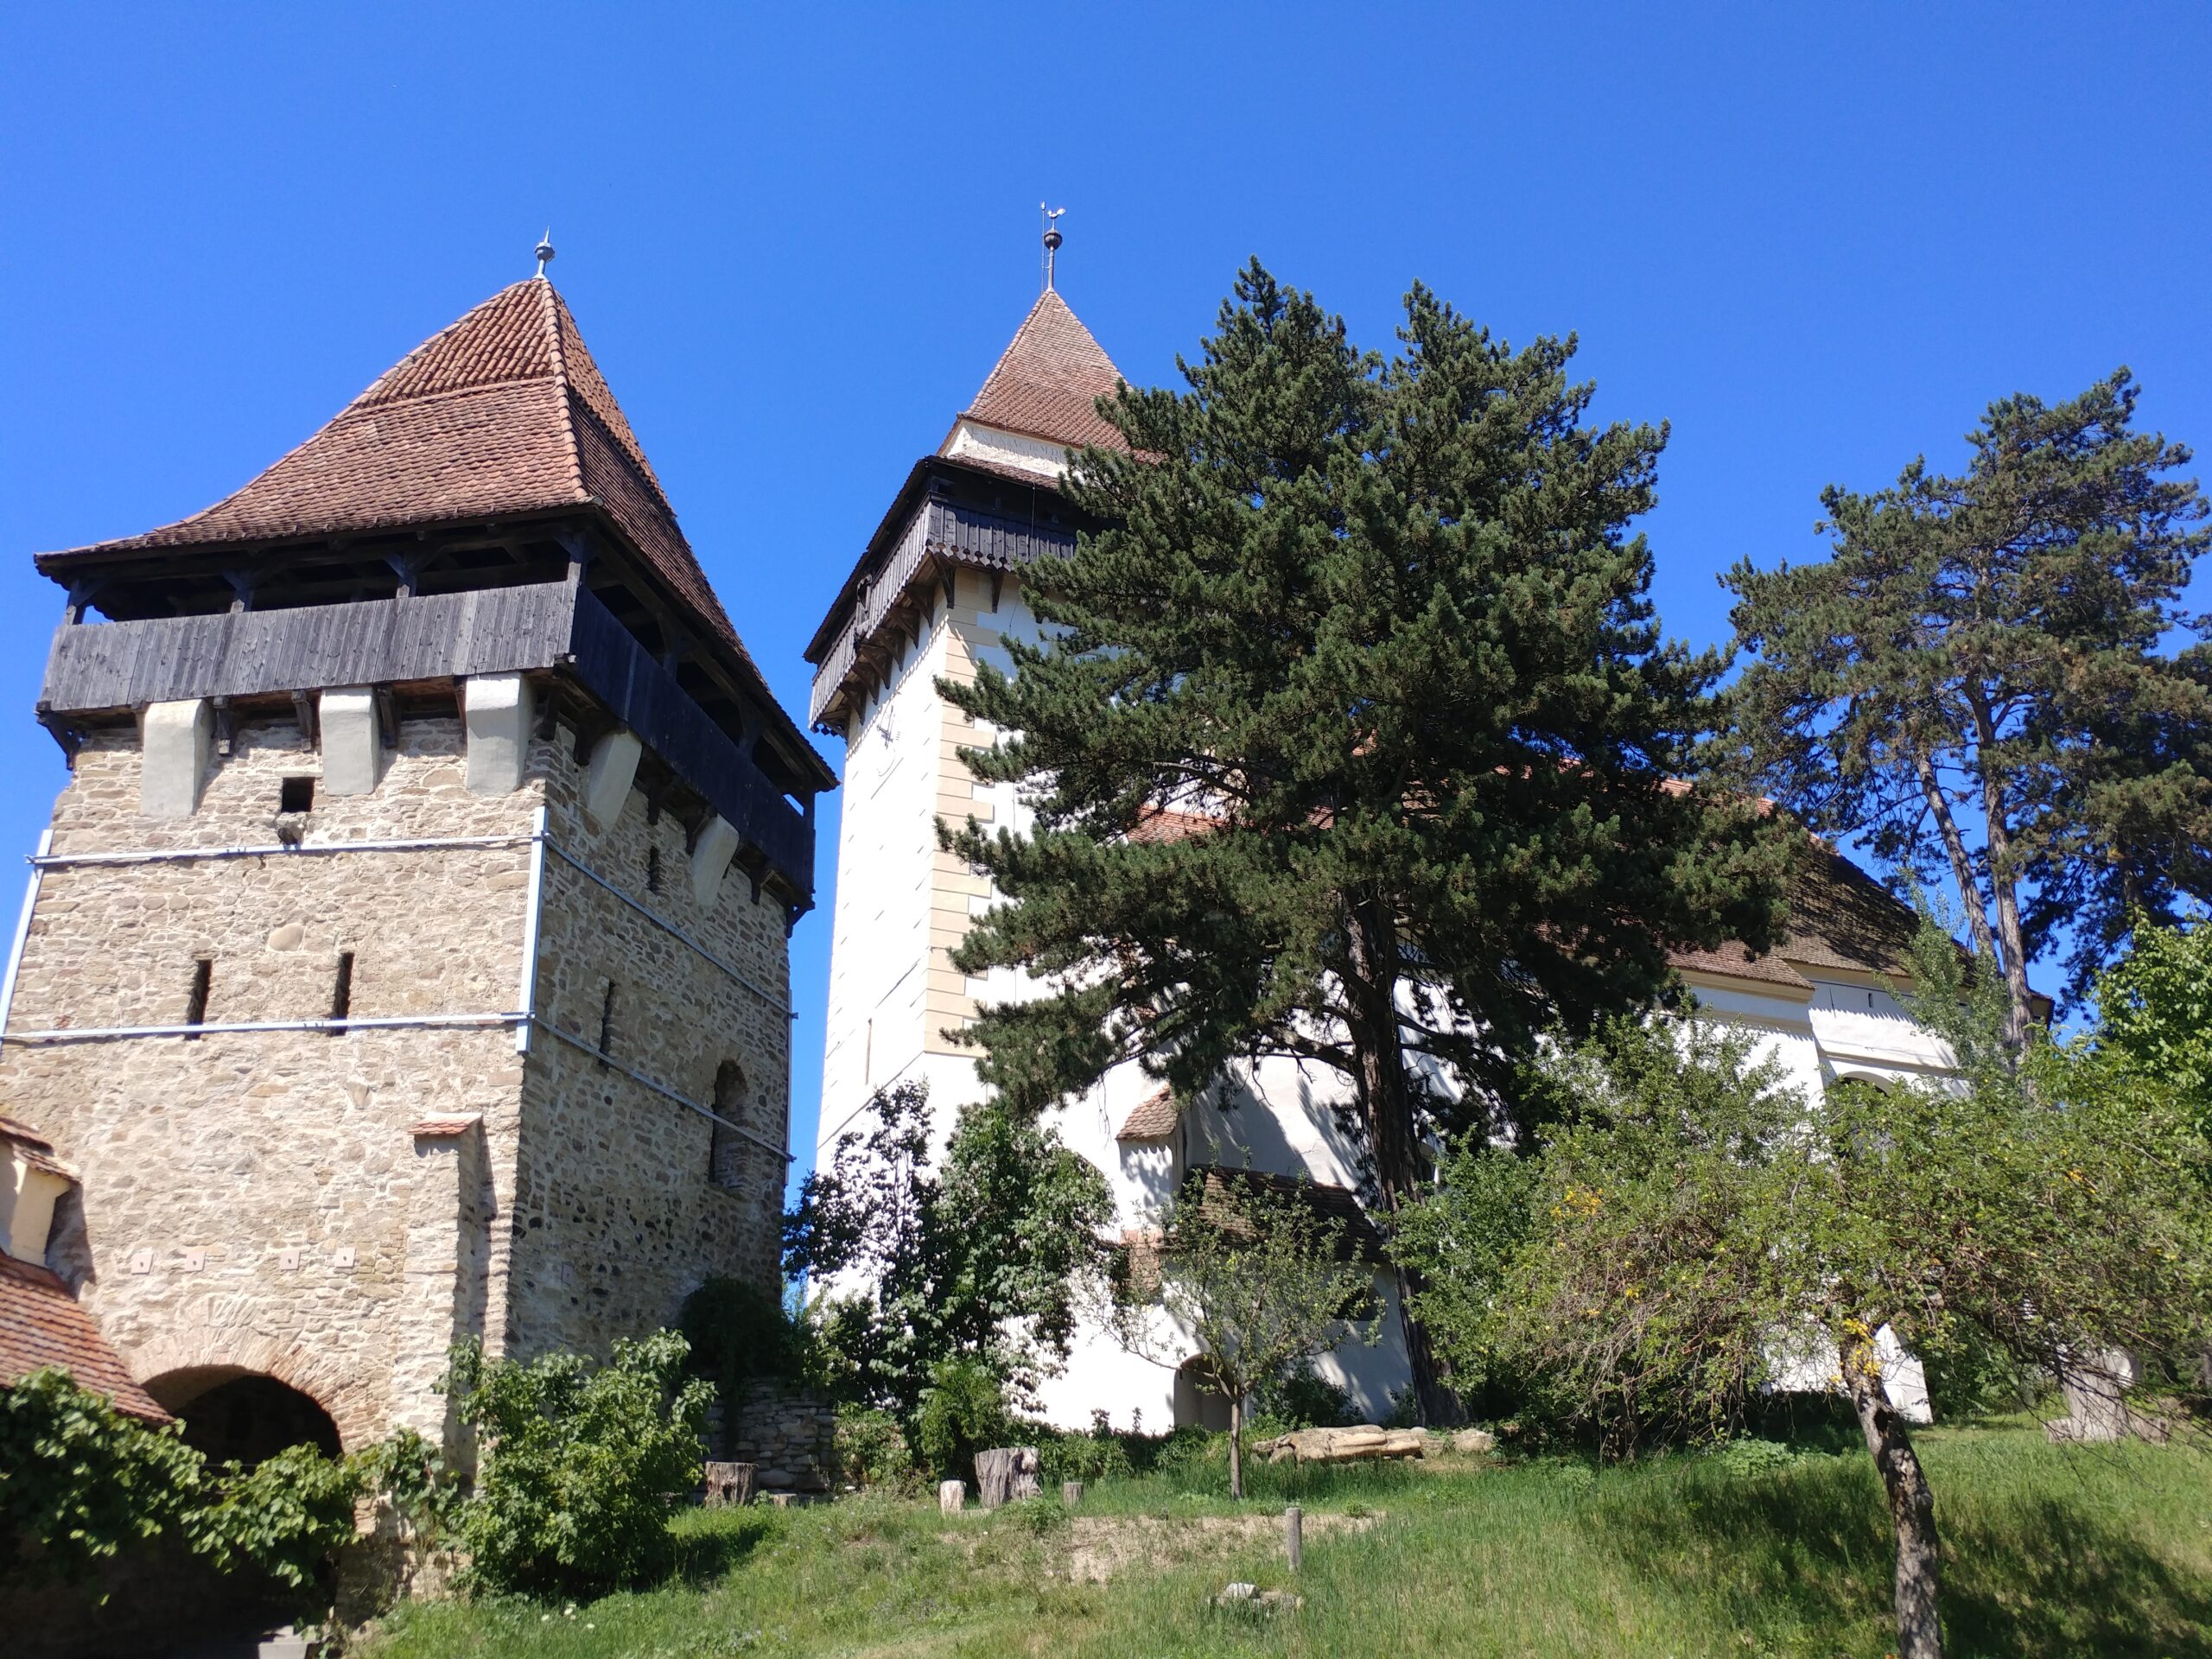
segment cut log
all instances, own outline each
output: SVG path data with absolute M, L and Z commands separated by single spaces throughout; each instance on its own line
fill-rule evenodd
M 1418 1458 L 1426 1455 L 1427 1435 L 1421 1430 L 1386 1430 L 1377 1426 L 1366 1425 L 1344 1428 L 1318 1428 L 1300 1430 L 1254 1445 L 1254 1451 L 1274 1463 L 1292 1459 L 1300 1462 L 1338 1463 L 1385 1459 Z
M 1033 1446 L 997 1447 L 978 1452 L 976 1457 L 979 1501 L 983 1508 L 990 1510 L 1009 1501 L 1039 1496 L 1039 1452 Z
M 753 1497 L 755 1481 L 755 1465 L 749 1463 L 709 1460 L 705 1465 L 705 1506 L 715 1507 L 747 1504 Z
M 963 1510 L 966 1496 L 966 1482 L 956 1479 L 940 1482 L 938 1489 L 938 1497 L 941 1511 L 947 1514 L 958 1514 Z

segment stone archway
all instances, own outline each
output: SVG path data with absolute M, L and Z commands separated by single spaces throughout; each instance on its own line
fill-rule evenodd
M 330 1358 L 252 1332 L 213 1327 L 190 1332 L 162 1333 L 122 1352 L 133 1375 L 168 1410 L 207 1395 L 212 1389 L 254 1376 L 302 1398 L 327 1424 L 338 1444 L 326 1450 L 355 1451 L 380 1439 L 390 1426 L 386 1402 L 371 1393 L 371 1382 L 357 1375 L 347 1375 Z M 311 1422 L 298 1408 L 263 1391 L 259 1408 L 297 1414 L 302 1424 Z
M 290 1446 L 305 1443 L 334 1458 L 342 1448 L 335 1421 L 308 1395 L 270 1376 L 226 1367 L 198 1367 L 170 1371 L 149 1381 L 145 1386 L 156 1401 L 182 1422 L 184 1440 L 217 1465 L 232 1460 L 251 1468 Z

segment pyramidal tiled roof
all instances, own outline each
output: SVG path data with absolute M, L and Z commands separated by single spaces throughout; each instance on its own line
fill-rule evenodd
M 1126 448 L 1122 435 L 1096 412 L 1096 399 L 1113 393 L 1122 377 L 1092 335 L 1055 290 L 1042 292 L 963 417 L 982 424 L 1076 448 L 1090 445 Z
M 416 348 L 320 430 L 233 494 L 196 514 L 141 535 L 42 556 L 41 565 L 126 551 L 259 542 L 597 505 L 688 604 L 728 644 L 743 648 L 681 531 L 642 448 L 587 348 L 567 307 L 549 281 L 533 276 L 502 290 Z

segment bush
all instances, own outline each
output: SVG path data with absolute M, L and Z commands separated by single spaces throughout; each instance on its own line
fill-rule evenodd
M 228 1572 L 245 1563 L 257 1567 L 292 1590 L 304 1590 L 316 1583 L 319 1570 L 337 1548 L 353 1539 L 355 1501 L 369 1488 L 369 1467 L 361 1459 L 330 1459 L 312 1445 L 298 1444 L 282 1449 L 250 1470 L 228 1462 L 212 1500 L 186 1516 L 184 1529 L 191 1547 Z
M 917 1427 L 920 1453 L 926 1466 L 943 1478 L 975 1481 L 974 1459 L 976 1451 L 1006 1444 L 1013 1425 L 1001 1379 L 979 1360 L 962 1357 L 942 1362 L 931 1370 L 930 1385 L 922 1396 Z
M 690 1346 L 688 1373 L 715 1383 L 726 1411 L 736 1413 L 748 1385 L 760 1380 L 798 1378 L 805 1370 L 805 1334 L 775 1294 L 758 1286 L 721 1274 L 709 1278 L 684 1300 L 679 1317 L 679 1330 Z
M 1089 1433 L 1062 1431 L 1039 1426 L 1026 1432 L 1039 1444 L 1042 1481 L 1048 1491 L 1061 1482 L 1075 1480 L 1094 1483 L 1131 1477 L 1135 1470 L 1122 1438 L 1101 1421 Z
M 455 1346 L 448 1382 L 464 1421 L 477 1427 L 486 1440 L 475 1493 L 459 1507 L 455 1529 L 472 1558 L 470 1577 L 487 1587 L 543 1595 L 589 1595 L 651 1581 L 666 1575 L 675 1560 L 667 1523 L 669 1497 L 695 1487 L 702 1477 L 702 1439 L 711 1385 L 682 1376 L 690 1350 L 682 1335 L 664 1330 L 639 1341 L 619 1341 L 604 1366 L 570 1353 L 553 1353 L 533 1362 L 485 1361 L 474 1339 Z
M 1264 1417 L 1284 1429 L 1351 1426 L 1361 1421 L 1352 1411 L 1349 1392 L 1320 1376 L 1310 1361 L 1264 1382 L 1255 1391 L 1255 1434 L 1258 1433 L 1258 1418 Z
M 154 1539 L 180 1522 L 199 1495 L 206 1472 L 203 1457 L 183 1442 L 177 1425 L 157 1428 L 118 1411 L 110 1399 L 81 1389 L 62 1370 L 46 1367 L 0 1392 L 0 1577 L 42 1572 L 74 1578 L 129 1544 Z M 36 1556 L 26 1550 L 34 1541 L 44 1548 Z
M 836 1429 L 836 1456 L 841 1479 L 861 1490 L 906 1491 L 919 1486 L 921 1478 L 906 1436 L 890 1413 L 874 1408 L 846 1408 L 839 1411 Z

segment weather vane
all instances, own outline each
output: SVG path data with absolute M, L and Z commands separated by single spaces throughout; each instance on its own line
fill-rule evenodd
M 541 278 L 544 276 L 547 264 L 555 257 L 555 249 L 550 239 L 550 224 L 534 251 L 537 263 L 537 276 Z
M 1063 243 L 1063 236 L 1057 227 L 1057 221 L 1065 212 L 1065 208 L 1050 209 L 1040 200 L 1040 210 L 1044 221 L 1044 287 L 1048 291 L 1053 289 L 1056 253 Z

